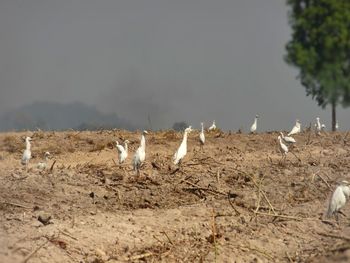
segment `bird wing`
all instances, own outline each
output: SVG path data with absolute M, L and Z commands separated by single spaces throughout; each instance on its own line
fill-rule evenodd
M 42 169 L 46 168 L 46 163 L 42 162 L 39 162 L 37 166 L 37 168 Z
M 205 141 L 205 137 L 204 133 L 200 133 L 200 140 L 204 145 Z
M 117 146 L 116 144 L 116 147 L 119 153 L 121 153 L 125 151 L 124 147 L 122 145 L 118 144 Z
M 334 192 L 330 200 L 328 208 L 327 215 L 329 217 L 335 212 L 337 211 L 345 204 L 346 200 L 345 195 L 344 195 L 340 186 L 338 186 Z
M 296 143 L 296 141 L 293 137 L 289 137 L 285 136 L 283 139 L 287 142 L 290 143 Z
M 350 187 L 348 186 L 343 186 L 342 190 L 346 197 L 347 198 L 349 198 L 350 196 Z
M 24 163 L 31 158 L 31 153 L 30 151 L 26 149 L 27 150 L 24 150 L 22 157 L 22 161 L 21 159 L 22 164 L 26 164 Z
M 294 126 L 290 132 L 289 131 L 288 136 L 298 133 L 298 127 L 296 126 Z
M 251 132 L 254 132 L 255 130 L 255 125 L 253 124 L 250 129 Z

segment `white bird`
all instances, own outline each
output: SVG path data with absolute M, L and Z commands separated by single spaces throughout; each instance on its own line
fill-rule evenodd
M 145 150 L 146 144 L 145 135 L 149 133 L 145 130 L 144 130 L 141 137 L 140 144 L 140 145 L 136 151 L 134 156 L 133 159 L 133 168 L 137 173 L 138 176 L 140 174 L 140 170 L 139 172 L 142 163 L 144 162 L 145 158 Z
M 320 119 L 318 116 L 316 119 L 315 127 L 318 134 L 321 132 L 322 128 L 320 121 Z
M 329 202 L 329 204 L 327 212 L 327 217 L 331 217 L 334 213 L 335 214 L 337 221 L 338 219 L 338 212 L 339 212 L 341 208 L 345 206 L 346 202 L 350 195 L 350 191 L 349 182 L 342 180 L 335 190 Z
M 174 155 L 173 160 L 174 165 L 176 165 L 180 163 L 187 153 L 187 139 L 188 135 L 192 130 L 191 126 L 189 126 L 189 127 L 185 129 L 182 141 L 178 149 Z
M 118 141 L 116 141 L 116 147 L 118 152 L 118 156 L 119 164 L 122 164 L 126 159 L 128 155 L 128 144 L 129 142 L 130 141 L 126 140 L 124 142 L 124 148 L 121 144 L 120 145 Z
M 253 133 L 256 131 L 257 127 L 257 120 L 259 117 L 260 116 L 256 115 L 253 123 L 250 129 L 250 132 Z
M 288 143 L 286 144 L 291 144 L 296 143 L 296 141 L 293 137 L 289 136 L 284 136 L 283 132 L 280 132 L 282 138 L 284 142 Z
M 201 131 L 199 135 L 199 138 L 201 147 L 202 149 L 205 143 L 205 138 L 204 129 L 204 125 L 202 121 L 201 126 Z
M 339 125 L 337 120 L 336 122 L 335 129 L 338 130 L 339 129 Z
M 300 133 L 301 131 L 301 124 L 299 120 L 297 119 L 295 124 L 291 131 L 288 133 L 288 136 Z
M 214 120 L 212 125 L 210 126 L 208 130 L 211 131 L 216 129 L 216 127 L 215 120 Z
M 282 154 L 283 158 L 285 158 L 288 152 L 288 147 L 283 143 L 282 138 L 281 136 L 278 136 L 279 147 Z
M 29 161 L 31 158 L 31 145 L 30 141 L 32 141 L 31 137 L 26 137 L 25 141 L 26 145 L 26 149 L 24 150 L 23 155 L 21 161 L 22 164 L 26 166 L 26 170 L 27 170 Z
M 41 170 L 42 170 L 46 169 L 49 156 L 50 156 L 50 153 L 49 152 L 45 152 L 44 154 L 44 158 L 43 162 L 39 162 L 37 165 L 37 168 Z

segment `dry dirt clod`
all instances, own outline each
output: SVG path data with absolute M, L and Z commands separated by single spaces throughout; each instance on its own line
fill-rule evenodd
M 38 221 L 42 223 L 43 225 L 47 225 L 53 222 L 50 222 L 51 218 L 51 215 L 44 213 L 42 215 L 41 213 L 38 217 Z

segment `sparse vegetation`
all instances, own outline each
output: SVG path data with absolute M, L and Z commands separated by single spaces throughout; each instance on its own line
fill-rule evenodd
M 17 161 L 23 149 L 22 133 L 0 134 L 0 165 L 1 191 L 0 210 L 4 215 L 0 219 L 1 230 L 8 240 L 0 252 L 0 262 L 20 261 L 42 245 L 46 245 L 31 256 L 31 262 L 49 261 L 53 257 L 63 262 L 89 261 L 94 262 L 122 261 L 169 262 L 229 262 L 233 258 L 246 262 L 258 261 L 277 262 L 293 261 L 298 262 L 313 261 L 321 262 L 325 258 L 335 262 L 340 255 L 346 257 L 342 249 L 347 241 L 334 244 L 334 236 L 347 228 L 345 216 L 340 218 L 340 225 L 336 226 L 334 221 L 322 221 L 322 215 L 327 206 L 327 199 L 336 181 L 345 176 L 344 172 L 349 169 L 348 154 L 349 146 L 346 134 L 339 133 L 316 136 L 313 132 L 295 135 L 299 146 L 292 150 L 295 155 L 288 155 L 286 161 L 282 163 L 280 154 L 276 149 L 278 132 L 253 135 L 221 133 L 219 137 L 214 133 L 208 133 L 204 152 L 198 151 L 198 133 L 189 134 L 188 152 L 181 168 L 177 170 L 171 166 L 171 158 L 178 145 L 181 134 L 173 131 L 155 132 L 147 137 L 146 161 L 138 179 L 131 169 L 131 156 L 123 166 L 118 165 L 116 151 L 110 149 L 113 137 L 124 138 L 137 143 L 131 145 L 131 153 L 139 142 L 139 133 L 121 131 L 112 135 L 111 131 L 85 132 L 70 131 L 66 132 L 44 133 L 33 141 L 32 151 L 35 156 L 27 174 Z M 37 161 L 41 160 L 43 151 L 53 152 L 53 158 L 49 161 L 47 170 L 38 172 L 34 167 Z M 44 225 L 36 219 L 43 214 L 51 219 L 49 224 Z M 346 208 L 344 212 L 348 216 L 350 209 Z M 59 249 L 44 249 L 48 246 Z M 8 147 L 14 144 L 15 148 Z

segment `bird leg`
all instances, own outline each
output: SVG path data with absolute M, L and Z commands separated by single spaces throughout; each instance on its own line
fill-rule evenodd
M 141 166 L 140 168 L 141 165 L 137 165 L 136 170 L 136 174 L 138 177 L 139 179 L 141 174 L 140 171 Z
M 286 164 L 286 154 L 284 153 L 282 153 L 282 157 L 280 162 L 282 163 L 280 164 L 284 163 L 282 164 Z
M 182 166 L 182 159 L 181 159 L 178 164 L 179 170 L 181 170 Z
M 338 211 L 335 213 L 335 217 L 338 224 L 339 224 L 339 215 L 340 211 Z

